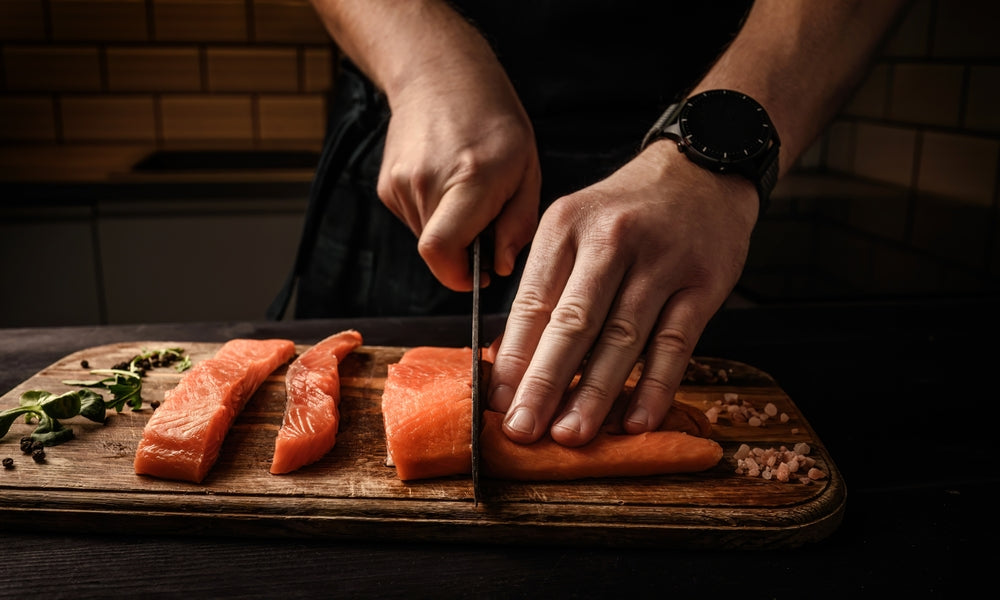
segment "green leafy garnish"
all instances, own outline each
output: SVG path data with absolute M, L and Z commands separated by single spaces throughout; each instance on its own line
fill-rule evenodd
M 60 423 L 59 419 L 67 419 L 80 415 L 96 422 L 103 422 L 105 417 L 103 397 L 89 389 L 83 389 L 66 392 L 58 395 L 39 390 L 26 391 L 20 397 L 19 406 L 0 412 L 0 438 L 4 437 L 18 417 L 23 416 L 26 424 L 37 423 L 36 430 L 31 434 L 31 438 L 49 446 L 56 445 L 73 438 L 73 431 Z
M 73 438 L 73 431 L 59 421 L 80 415 L 94 422 L 104 423 L 108 408 L 120 413 L 127 406 L 134 410 L 142 409 L 142 379 L 150 368 L 172 365 L 176 371 L 181 372 L 191 367 L 190 357 L 183 354 L 183 348 L 168 348 L 153 351 L 144 351 L 130 360 L 115 365 L 110 369 L 90 370 L 91 374 L 101 378 L 89 380 L 63 380 L 63 384 L 85 388 L 56 395 L 48 391 L 32 390 L 24 392 L 19 399 L 19 406 L 0 412 L 0 440 L 6 435 L 14 422 L 23 415 L 26 424 L 38 423 L 30 438 L 49 446 L 60 444 Z M 102 395 L 88 388 L 103 388 L 110 393 L 111 399 L 106 402 Z
M 172 365 L 176 371 L 181 372 L 191 367 L 190 357 L 184 354 L 183 348 L 165 348 L 151 351 L 144 351 L 130 360 L 116 364 L 110 369 L 91 370 L 91 374 L 105 376 L 95 380 L 64 380 L 63 384 L 87 387 L 99 387 L 107 389 L 111 394 L 112 400 L 106 403 L 107 408 L 112 408 L 121 413 L 127 405 L 134 410 L 142 409 L 142 378 L 150 368 Z
M 113 369 L 100 369 L 90 371 L 95 375 L 106 375 L 102 378 L 94 380 L 63 380 L 63 384 L 91 388 L 99 387 L 107 389 L 111 394 L 112 399 L 105 404 L 106 408 L 113 408 L 118 412 L 122 412 L 127 405 L 134 410 L 141 410 L 142 404 L 141 390 L 142 386 L 142 376 L 136 372 Z

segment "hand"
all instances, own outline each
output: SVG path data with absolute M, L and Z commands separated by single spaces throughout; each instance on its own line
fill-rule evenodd
M 692 164 L 668 140 L 655 143 L 607 179 L 557 201 L 543 214 L 493 366 L 489 399 L 490 408 L 505 412 L 504 431 L 514 442 L 531 443 L 549 431 L 556 442 L 570 447 L 585 444 L 597 433 L 641 352 L 646 351 L 645 368 L 621 424 L 629 434 L 657 429 L 667 413 L 697 341 L 710 318 L 720 308 L 741 274 L 758 208 L 757 194 L 751 182 L 736 175 L 716 175 Z M 580 382 L 569 395 L 564 393 L 589 351 Z
M 378 184 L 378 194 L 384 204 L 419 237 L 418 250 L 435 276 L 446 286 L 457 291 L 470 291 L 472 284 L 467 251 L 475 236 L 494 222 L 495 241 L 493 270 L 500 275 L 510 275 L 517 255 L 531 239 L 538 221 L 540 173 L 533 132 L 528 118 L 502 68 L 491 55 L 453 69 L 441 69 L 412 81 L 390 101 L 392 112 Z

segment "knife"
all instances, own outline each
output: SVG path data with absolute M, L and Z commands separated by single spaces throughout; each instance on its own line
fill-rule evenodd
M 493 247 L 492 228 L 489 228 L 473 240 L 472 253 L 472 275 L 473 279 L 472 300 L 472 337 L 471 341 L 472 355 L 472 463 L 471 467 L 473 486 L 474 505 L 478 505 L 483 496 L 480 480 L 481 450 L 480 433 L 482 425 L 482 367 L 481 363 L 482 347 L 480 336 L 481 323 L 480 302 L 481 273 L 483 268 L 490 268 L 492 263 L 489 259 Z M 486 249 L 481 248 L 485 245 Z

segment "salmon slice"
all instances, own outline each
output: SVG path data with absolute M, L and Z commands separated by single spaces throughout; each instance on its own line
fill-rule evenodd
M 347 330 L 329 336 L 304 352 L 289 366 L 286 376 L 286 404 L 282 425 L 278 432 L 270 472 L 274 474 L 283 474 L 291 472 L 320 459 L 335 445 L 339 424 L 340 381 L 338 365 L 349 354 L 363 343 L 361 334 L 354 330 Z
M 487 411 L 483 414 L 482 447 L 484 472 L 491 477 L 502 479 L 548 481 L 603 477 L 622 477 L 697 472 L 712 468 L 721 460 L 723 453 L 721 446 L 713 440 L 691 435 L 685 432 L 660 430 L 633 435 L 613 434 L 602 431 L 587 445 L 572 448 L 560 445 L 547 436 L 528 446 L 512 442 L 502 430 L 503 413 Z
M 161 406 L 155 411 L 146 425 L 136 453 L 134 468 L 137 474 L 198 483 L 202 481 L 216 461 L 224 439 L 236 418 L 250 398 L 270 374 L 294 356 L 296 347 L 292 341 L 279 339 L 263 340 L 235 339 L 225 343 L 213 357 L 200 362 L 187 372 L 176 387 L 166 392 Z
M 715 466 L 722 457 L 722 447 L 713 440 L 702 437 L 711 432 L 711 425 L 700 411 L 675 400 L 662 427 L 681 430 L 662 430 L 636 435 L 615 434 L 615 426 L 607 425 L 592 442 L 582 447 L 570 448 L 559 445 L 547 436 L 534 444 L 523 445 L 512 442 L 502 431 L 502 414 L 495 411 L 484 412 L 482 438 L 485 475 L 498 478 L 526 480 L 562 480 L 595 477 L 650 475 L 701 471 Z M 401 481 L 471 473 L 471 349 L 419 347 L 407 351 L 398 363 L 390 365 L 381 402 L 390 464 L 394 465 Z M 623 393 L 618 402 L 623 406 L 629 397 Z
M 389 462 L 395 465 L 398 477 L 403 480 L 423 479 L 471 472 L 471 348 L 418 347 L 407 351 L 398 363 L 389 365 L 382 398 L 382 409 Z

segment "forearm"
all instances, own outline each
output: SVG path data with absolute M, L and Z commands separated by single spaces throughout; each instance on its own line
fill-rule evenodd
M 728 88 L 744 92 L 758 100 L 767 110 L 781 138 L 781 171 L 786 172 L 813 141 L 854 89 L 888 29 L 908 0 L 854 0 L 832 1 L 806 0 L 757 0 L 738 36 L 692 92 L 716 88 Z
M 452 82 L 459 81 L 464 74 L 472 75 L 471 71 L 485 67 L 498 68 L 493 52 L 478 31 L 441 0 L 312 0 L 315 9 L 338 46 L 392 101 L 401 91 L 416 84 L 441 83 L 444 75 Z

